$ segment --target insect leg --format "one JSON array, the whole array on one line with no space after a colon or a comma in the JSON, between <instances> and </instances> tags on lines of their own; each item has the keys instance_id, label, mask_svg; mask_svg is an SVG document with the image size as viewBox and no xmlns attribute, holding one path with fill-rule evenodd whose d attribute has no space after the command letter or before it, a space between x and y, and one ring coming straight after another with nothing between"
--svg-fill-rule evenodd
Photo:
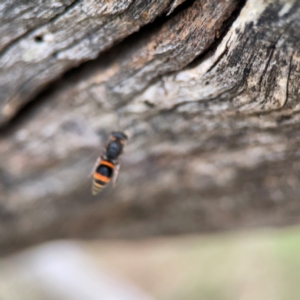
<instances>
[{"instance_id":1,"label":"insect leg","mask_svg":"<svg viewBox=\"0 0 300 300\"><path fill-rule=\"evenodd\" d=\"M116 182L118 175L120 167L120 163L116 163L115 166L113 175L112 182L113 187L117 186L116 185Z\"/></svg>"},{"instance_id":2,"label":"insect leg","mask_svg":"<svg viewBox=\"0 0 300 300\"><path fill-rule=\"evenodd\" d=\"M89 177L92 177L95 171L96 171L97 165L98 167L100 160L101 162L101 157L99 157L96 161L92 169L90 175L89 173Z\"/></svg>"}]
</instances>

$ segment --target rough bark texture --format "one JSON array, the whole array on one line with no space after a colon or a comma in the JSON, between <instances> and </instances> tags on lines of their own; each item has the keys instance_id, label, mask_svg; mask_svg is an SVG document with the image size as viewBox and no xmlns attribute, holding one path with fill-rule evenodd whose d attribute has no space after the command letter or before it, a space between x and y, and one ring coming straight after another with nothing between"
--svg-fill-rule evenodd
<instances>
[{"instance_id":1,"label":"rough bark texture","mask_svg":"<svg viewBox=\"0 0 300 300\"><path fill-rule=\"evenodd\" d=\"M17 1L13 4L9 0L4 3L2 33L4 37L0 62L1 71L0 78L1 82L0 91L1 117L0 121L4 122L16 113L16 110L46 84L68 69L75 66L84 61L96 58L100 52L110 47L117 41L136 31L141 27L154 19L168 8L172 1L134 1L130 0L118 1L67 1L63 3L56 1L46 4L47 1L38 1L33 2L25 0L20 9ZM28 24L30 28L23 28Z\"/></svg>"},{"instance_id":2,"label":"rough bark texture","mask_svg":"<svg viewBox=\"0 0 300 300\"><path fill-rule=\"evenodd\" d=\"M67 237L137 237L151 235L235 228L242 226L282 225L299 222L299 179L300 175L299 152L299 125L300 5L297 1L276 1L201 0L189 2L178 1L66 2L41 9L48 17L33 24L26 34L20 18L13 24L17 28L0 56L1 74L1 120L4 125L0 145L1 195L0 206L0 244L3 251L50 238ZM90 181L87 176L110 131L119 128L127 131L131 137L126 148L116 189L108 188L97 198L90 197ZM99 55L95 60L83 64L59 78L67 70L84 61L93 59ZM34 99L34 95L53 79L58 79ZM23 104L31 100L35 100L9 122ZM129 36L159 15L159 19ZM47 35L56 36L48 41ZM122 43L115 43L128 36Z\"/></svg>"}]
</instances>

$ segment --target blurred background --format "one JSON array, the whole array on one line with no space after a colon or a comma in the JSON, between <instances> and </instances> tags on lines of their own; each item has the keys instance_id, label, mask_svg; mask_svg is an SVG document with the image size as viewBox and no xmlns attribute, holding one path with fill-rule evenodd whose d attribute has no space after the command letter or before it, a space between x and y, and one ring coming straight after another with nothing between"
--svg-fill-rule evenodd
<instances>
[{"instance_id":1,"label":"blurred background","mask_svg":"<svg viewBox=\"0 0 300 300\"><path fill-rule=\"evenodd\" d=\"M299 295L300 257L299 253L300 247L299 227L277 230L267 229L207 235L188 235L170 238L161 238L132 241L58 241L41 245L1 260L0 279L0 299L60 299L65 300L72 299L170 299L174 300L189 299L210 299L214 300L251 299L265 300L298 299Z\"/></svg>"},{"instance_id":2,"label":"blurred background","mask_svg":"<svg viewBox=\"0 0 300 300\"><path fill-rule=\"evenodd\" d=\"M102 0L1 0L0 5L0 300L133 300L154 299L183 300L288 300L300 298L299 275L300 271L300 150L300 1L288 0ZM123 130L130 136L120 163L121 167L116 188L109 185L96 198L91 195L91 180L88 176L95 162L107 144L111 131Z\"/></svg>"}]
</instances>

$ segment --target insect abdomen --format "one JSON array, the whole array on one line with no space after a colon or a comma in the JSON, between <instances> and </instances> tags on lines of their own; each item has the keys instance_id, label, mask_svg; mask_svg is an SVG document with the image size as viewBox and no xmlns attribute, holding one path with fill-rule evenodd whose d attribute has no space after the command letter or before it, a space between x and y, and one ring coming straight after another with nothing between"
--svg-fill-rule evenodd
<instances>
[{"instance_id":1,"label":"insect abdomen","mask_svg":"<svg viewBox=\"0 0 300 300\"><path fill-rule=\"evenodd\" d=\"M114 165L114 164L108 161L103 160L99 165L96 170L93 177L94 177L92 189L93 196L99 193L106 185L108 183L109 183L113 175Z\"/></svg>"}]
</instances>

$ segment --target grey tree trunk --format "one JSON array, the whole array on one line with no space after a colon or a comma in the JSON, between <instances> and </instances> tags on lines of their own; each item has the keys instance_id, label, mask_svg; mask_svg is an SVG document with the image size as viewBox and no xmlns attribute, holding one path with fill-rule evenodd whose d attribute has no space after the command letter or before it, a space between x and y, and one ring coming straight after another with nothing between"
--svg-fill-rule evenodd
<instances>
[{"instance_id":1,"label":"grey tree trunk","mask_svg":"<svg viewBox=\"0 0 300 300\"><path fill-rule=\"evenodd\" d=\"M143 0L101 1L91 0L13 1L5 0L0 6L0 50L0 122L2 127L0 145L0 248L3 253L34 243L55 238L134 238L154 235L188 233L256 226L273 226L298 223L300 219L300 161L299 81L300 77L300 2L292 0L220 0L167 0L159 1ZM101 153L110 132L116 130L125 130L131 136L123 156L117 187L105 189L98 198L90 196L91 181L88 175L96 159Z\"/></svg>"}]
</instances>

